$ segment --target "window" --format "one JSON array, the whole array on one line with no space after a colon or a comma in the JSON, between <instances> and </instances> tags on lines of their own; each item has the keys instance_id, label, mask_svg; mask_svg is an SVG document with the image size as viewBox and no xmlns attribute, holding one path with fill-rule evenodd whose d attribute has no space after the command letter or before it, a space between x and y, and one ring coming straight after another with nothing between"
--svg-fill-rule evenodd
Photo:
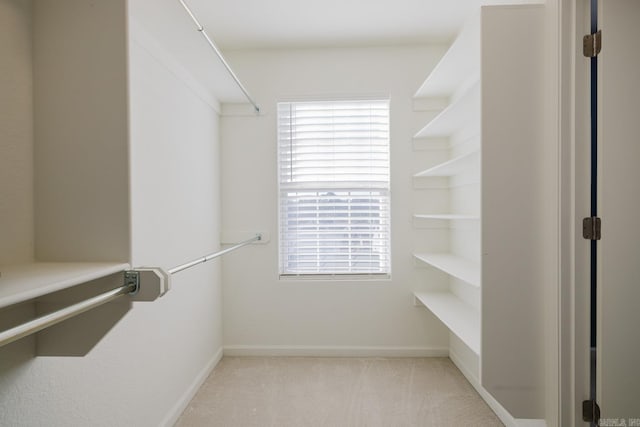
<instances>
[{"instance_id":1,"label":"window","mask_svg":"<svg viewBox=\"0 0 640 427\"><path fill-rule=\"evenodd\" d=\"M389 100L384 100L309 102L284 102L278 104L279 211L280 232L279 251L281 276L298 275L388 275L390 271L389 120Z\"/></svg>"}]
</instances>

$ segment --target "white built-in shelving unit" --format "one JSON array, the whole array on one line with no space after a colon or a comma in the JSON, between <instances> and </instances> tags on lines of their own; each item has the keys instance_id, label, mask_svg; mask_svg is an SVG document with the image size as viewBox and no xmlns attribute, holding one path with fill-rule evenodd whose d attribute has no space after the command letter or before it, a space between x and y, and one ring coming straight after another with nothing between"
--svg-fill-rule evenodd
<instances>
[{"instance_id":1,"label":"white built-in shelving unit","mask_svg":"<svg viewBox=\"0 0 640 427\"><path fill-rule=\"evenodd\" d=\"M24 29L32 34L32 52L25 53L33 58L32 76L33 92L24 96L34 104L29 119L33 127L31 137L22 142L33 147L33 187L34 211L23 213L33 218L33 233L22 236L33 250L32 258L0 259L0 307L6 307L125 271L130 264L129 189L129 165L127 102L127 27L125 2L89 4L64 0L55 4L35 0L32 27Z\"/></svg>"},{"instance_id":2,"label":"white built-in shelving unit","mask_svg":"<svg viewBox=\"0 0 640 427\"><path fill-rule=\"evenodd\" d=\"M528 366L537 350L532 341L517 333L517 329L540 332L540 325L531 320L531 304L518 293L531 294L533 286L529 277L518 277L517 270L526 273L528 248L522 246L530 237L526 229L516 228L532 198L526 189L533 187L528 167L534 161L533 150L539 144L542 83L540 43L532 41L529 35L543 23L542 6L538 5L483 6L480 13L468 21L448 50L414 95L414 107L443 105L414 135L413 146L425 164L414 173L413 182L417 211L412 215L416 236L414 255L417 267L440 272L428 275L430 283L419 283L414 294L416 304L424 306L449 329L449 349L451 358L507 426L513 424L514 418L543 418L542 395L535 384L537 372L510 369L514 366ZM440 251L423 250L429 243ZM429 203L420 203L421 198L433 197Z\"/></svg>"},{"instance_id":3,"label":"white built-in shelving unit","mask_svg":"<svg viewBox=\"0 0 640 427\"><path fill-rule=\"evenodd\" d=\"M446 178L444 187L449 192L448 203L436 212L415 212L413 221L429 221L436 228L440 226L449 230L449 239L465 242L464 233L479 234L480 214L479 197L472 197L470 202L454 195L461 188L454 184L464 180L466 191L480 192L480 105L481 99L480 80L480 51L479 32L480 26L479 17L469 22L414 96L418 100L433 98L446 100L447 106L415 134L414 139L419 139L445 152L445 160L415 173L414 181ZM476 355L480 355L480 321L478 293L473 291L481 286L480 250L478 238L470 238L468 244L473 246L460 253L448 242L449 252L415 252L414 257L421 264L441 271L456 280L457 286L450 286L447 292L416 292L415 297L447 326L455 337L460 340ZM458 290L468 287L474 300L470 301L458 294ZM467 222L466 227L455 227L453 223ZM428 192L420 192L419 197L430 197ZM477 254L474 258L467 258L469 252ZM433 187L441 190L441 184ZM453 238L451 234L463 234ZM463 199L461 203L455 200ZM477 372L477 368L470 371Z\"/></svg>"}]
</instances>

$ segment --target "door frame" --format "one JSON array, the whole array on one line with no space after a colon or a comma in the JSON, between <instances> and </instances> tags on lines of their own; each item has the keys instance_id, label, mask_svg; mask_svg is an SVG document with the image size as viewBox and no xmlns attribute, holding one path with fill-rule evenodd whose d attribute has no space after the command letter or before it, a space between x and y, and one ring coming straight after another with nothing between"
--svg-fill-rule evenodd
<instances>
[{"instance_id":1,"label":"door frame","mask_svg":"<svg viewBox=\"0 0 640 427\"><path fill-rule=\"evenodd\" d=\"M562 161L561 190L564 194L561 201L561 221L563 226L561 236L561 271L559 315L560 347L559 358L560 364L559 387L559 424L565 426L583 426L581 401L589 399L590 347L590 243L582 237L582 218L590 216L590 112L589 108L590 90L589 59L582 55L582 37L590 32L589 13L589 0L572 0L563 2L560 40L564 53L561 60L565 65L561 73L562 85L561 98L563 107L559 118L562 131Z\"/></svg>"}]
</instances>

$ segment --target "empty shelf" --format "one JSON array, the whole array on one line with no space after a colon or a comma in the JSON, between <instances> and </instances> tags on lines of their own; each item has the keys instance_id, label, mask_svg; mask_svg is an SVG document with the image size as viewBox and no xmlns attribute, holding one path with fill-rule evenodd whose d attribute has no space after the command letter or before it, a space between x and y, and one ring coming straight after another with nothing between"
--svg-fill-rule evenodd
<instances>
[{"instance_id":1,"label":"empty shelf","mask_svg":"<svg viewBox=\"0 0 640 427\"><path fill-rule=\"evenodd\" d=\"M473 129L470 133L476 135L480 133L480 88L479 84L475 84L465 93L451 104L419 131L413 138L442 137L448 137L463 129Z\"/></svg>"},{"instance_id":2,"label":"empty shelf","mask_svg":"<svg viewBox=\"0 0 640 427\"><path fill-rule=\"evenodd\" d=\"M450 214L414 214L414 218L418 219L437 220L478 220L480 219L479 215Z\"/></svg>"},{"instance_id":3,"label":"empty shelf","mask_svg":"<svg viewBox=\"0 0 640 427\"><path fill-rule=\"evenodd\" d=\"M437 268L452 276L462 280L473 286L479 287L481 282L481 275L480 266L468 260L452 254L442 253L418 253L413 255L419 260L427 264Z\"/></svg>"},{"instance_id":4,"label":"empty shelf","mask_svg":"<svg viewBox=\"0 0 640 427\"><path fill-rule=\"evenodd\" d=\"M76 263L38 262L36 263L0 266L0 308L5 307L22 302L93 280L111 275L115 273L122 272L130 268L128 263Z\"/></svg>"},{"instance_id":5,"label":"empty shelf","mask_svg":"<svg viewBox=\"0 0 640 427\"><path fill-rule=\"evenodd\" d=\"M445 54L415 94L413 98L436 97L449 96L468 82L470 76L478 78L480 74L480 17L478 13L468 21Z\"/></svg>"},{"instance_id":6,"label":"empty shelf","mask_svg":"<svg viewBox=\"0 0 640 427\"><path fill-rule=\"evenodd\" d=\"M476 354L480 354L480 312L450 292L415 292L415 297L437 317Z\"/></svg>"},{"instance_id":7,"label":"empty shelf","mask_svg":"<svg viewBox=\"0 0 640 427\"><path fill-rule=\"evenodd\" d=\"M480 163L480 155L479 151L472 151L427 169L414 175L416 177L450 176L452 176L474 168L478 168Z\"/></svg>"},{"instance_id":8,"label":"empty shelf","mask_svg":"<svg viewBox=\"0 0 640 427\"><path fill-rule=\"evenodd\" d=\"M479 221L480 217L476 215L448 214L414 214L413 219L414 227L417 229L468 229L475 230L480 225Z\"/></svg>"}]
</instances>

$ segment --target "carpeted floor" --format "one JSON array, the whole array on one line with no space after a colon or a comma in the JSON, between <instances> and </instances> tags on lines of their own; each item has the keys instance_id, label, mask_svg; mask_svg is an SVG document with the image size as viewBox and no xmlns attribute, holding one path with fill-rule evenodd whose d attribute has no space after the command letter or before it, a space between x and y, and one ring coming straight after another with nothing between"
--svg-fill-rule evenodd
<instances>
[{"instance_id":1,"label":"carpeted floor","mask_svg":"<svg viewBox=\"0 0 640 427\"><path fill-rule=\"evenodd\" d=\"M327 358L271 357L259 358L225 357L215 369L177 422L178 427L224 426L229 427L289 427L326 426L337 427L358 426L367 427L416 426L453 427L476 426L503 426L499 420L449 359L445 358Z\"/></svg>"}]
</instances>

